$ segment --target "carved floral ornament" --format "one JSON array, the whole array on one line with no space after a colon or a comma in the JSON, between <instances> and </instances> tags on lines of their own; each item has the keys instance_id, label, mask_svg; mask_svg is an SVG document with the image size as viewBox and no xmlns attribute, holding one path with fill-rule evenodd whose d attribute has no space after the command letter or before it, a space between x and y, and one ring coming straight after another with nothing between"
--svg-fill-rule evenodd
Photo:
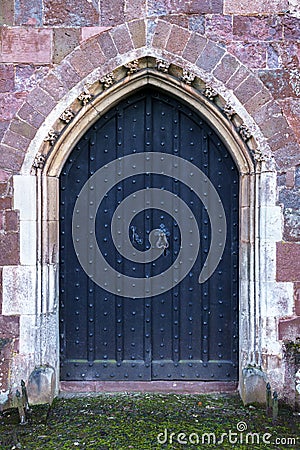
<instances>
[{"instance_id":1,"label":"carved floral ornament","mask_svg":"<svg viewBox=\"0 0 300 450\"><path fill-rule=\"evenodd\" d=\"M91 101L100 96L111 87L119 81L123 80L125 76L130 76L135 74L144 67L166 74L170 77L178 80L189 86L193 85L193 89L213 103L213 107L219 109L226 118L230 121L249 149L254 161L260 162L263 157L262 153L258 151L253 151L251 142L252 136L252 132L243 122L236 112L232 105L224 100L212 86L206 83L204 87L198 87L203 85L203 80L197 79L196 75L186 68L181 69L174 64L174 67L167 61L161 58L147 58L147 60L142 62L138 59L129 62L111 72L107 73L91 86L86 84L82 93L78 96L76 101L65 110L60 116L58 121L55 126L59 131L51 129L43 140L53 146L59 137L64 131L67 125L71 123L82 107L88 105ZM38 164L35 160L34 164ZM62 129L62 122L64 126Z\"/></svg>"},{"instance_id":2,"label":"carved floral ornament","mask_svg":"<svg viewBox=\"0 0 300 450\"><path fill-rule=\"evenodd\" d=\"M136 59L124 65L125 68L129 70L127 70L127 75L131 75L139 71L139 61L140 60Z\"/></svg>"},{"instance_id":3,"label":"carved floral ornament","mask_svg":"<svg viewBox=\"0 0 300 450\"><path fill-rule=\"evenodd\" d=\"M183 69L183 74L181 78L182 81L189 85L191 85L194 80L195 80L196 76L192 73L187 70L188 69Z\"/></svg>"},{"instance_id":4,"label":"carved floral ornament","mask_svg":"<svg viewBox=\"0 0 300 450\"><path fill-rule=\"evenodd\" d=\"M38 153L35 157L32 167L37 170L38 169L43 169L46 160L46 156L40 153Z\"/></svg>"},{"instance_id":5,"label":"carved floral ornament","mask_svg":"<svg viewBox=\"0 0 300 450\"><path fill-rule=\"evenodd\" d=\"M236 112L233 108L229 103L226 103L226 104L223 109L224 114L231 120L236 113Z\"/></svg>"},{"instance_id":6,"label":"carved floral ornament","mask_svg":"<svg viewBox=\"0 0 300 450\"><path fill-rule=\"evenodd\" d=\"M85 88L83 92L78 96L78 100L81 101L82 105L84 106L90 102L93 98L93 94L89 92L88 88Z\"/></svg>"},{"instance_id":7,"label":"carved floral ornament","mask_svg":"<svg viewBox=\"0 0 300 450\"><path fill-rule=\"evenodd\" d=\"M156 62L156 66L157 70L162 72L164 73L168 73L170 65L171 64L162 59L157 59Z\"/></svg>"},{"instance_id":8,"label":"carved floral ornament","mask_svg":"<svg viewBox=\"0 0 300 450\"><path fill-rule=\"evenodd\" d=\"M74 110L73 112L70 108L67 108L61 115L60 117L61 121L62 121L68 124L75 116Z\"/></svg>"},{"instance_id":9,"label":"carved floral ornament","mask_svg":"<svg viewBox=\"0 0 300 450\"><path fill-rule=\"evenodd\" d=\"M206 85L206 86L203 93L205 97L207 97L210 101L214 100L214 98L218 96L218 94L210 85Z\"/></svg>"},{"instance_id":10,"label":"carved floral ornament","mask_svg":"<svg viewBox=\"0 0 300 450\"><path fill-rule=\"evenodd\" d=\"M52 147L59 136L60 134L59 132L52 129L50 129L47 135L44 140L49 142Z\"/></svg>"},{"instance_id":11,"label":"carved floral ornament","mask_svg":"<svg viewBox=\"0 0 300 450\"><path fill-rule=\"evenodd\" d=\"M248 127L244 124L241 124L239 128L239 133L244 141L245 141L249 140L252 136L252 134Z\"/></svg>"},{"instance_id":12,"label":"carved floral ornament","mask_svg":"<svg viewBox=\"0 0 300 450\"><path fill-rule=\"evenodd\" d=\"M104 89L107 89L115 83L115 78L113 72L111 72L107 74L100 79L100 83L102 83Z\"/></svg>"}]
</instances>

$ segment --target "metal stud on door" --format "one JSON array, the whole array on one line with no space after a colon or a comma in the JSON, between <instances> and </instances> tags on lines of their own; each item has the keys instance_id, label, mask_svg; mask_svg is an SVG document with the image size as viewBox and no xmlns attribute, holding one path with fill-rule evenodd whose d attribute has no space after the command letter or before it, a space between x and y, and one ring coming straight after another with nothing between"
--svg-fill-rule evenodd
<instances>
[{"instance_id":1,"label":"metal stud on door","mask_svg":"<svg viewBox=\"0 0 300 450\"><path fill-rule=\"evenodd\" d=\"M218 136L190 107L156 90L144 89L124 100L99 119L73 149L60 177L60 231L60 290L61 378L67 380L233 380L237 378L238 318L238 173L230 153ZM209 277L199 283L199 275L207 263L216 234L210 211L216 208L210 201L213 188L226 217L227 231L221 258ZM105 262L94 269L101 272L101 284L82 264L78 248L86 250L86 261L92 265L100 250ZM81 217L86 217L85 232L80 229L82 222L77 222L72 240L72 222L84 185L89 188L81 208ZM179 276L182 265L192 254L195 256L188 271ZM135 157L137 162L144 158L146 170L135 170ZM145 285L145 295L135 295L137 287L133 284ZM172 274L171 287L167 286L164 280L165 273ZM196 241L199 247L186 250L186 242L193 246ZM154 288L154 280L161 280L161 288ZM101 180L97 183L96 173L101 170ZM113 269L115 274L111 281L108 273ZM124 279L132 284L125 290ZM200 198L198 183L202 183ZM106 183L109 189L101 190Z\"/></svg>"}]
</instances>

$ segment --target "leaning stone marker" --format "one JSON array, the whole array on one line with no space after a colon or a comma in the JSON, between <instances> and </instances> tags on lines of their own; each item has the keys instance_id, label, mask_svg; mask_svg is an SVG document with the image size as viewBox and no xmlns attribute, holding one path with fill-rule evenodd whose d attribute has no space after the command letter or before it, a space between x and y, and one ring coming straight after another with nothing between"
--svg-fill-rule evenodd
<instances>
[{"instance_id":1,"label":"leaning stone marker","mask_svg":"<svg viewBox=\"0 0 300 450\"><path fill-rule=\"evenodd\" d=\"M55 392L55 371L53 367L49 366L40 366L35 368L33 372L30 374L27 386L27 390L29 402L30 405L39 404L51 404L53 400Z\"/></svg>"},{"instance_id":2,"label":"leaning stone marker","mask_svg":"<svg viewBox=\"0 0 300 450\"><path fill-rule=\"evenodd\" d=\"M248 367L243 369L243 375L241 383L241 395L244 405L256 403L264 404L266 401L266 375L259 369L255 367Z\"/></svg>"}]
</instances>

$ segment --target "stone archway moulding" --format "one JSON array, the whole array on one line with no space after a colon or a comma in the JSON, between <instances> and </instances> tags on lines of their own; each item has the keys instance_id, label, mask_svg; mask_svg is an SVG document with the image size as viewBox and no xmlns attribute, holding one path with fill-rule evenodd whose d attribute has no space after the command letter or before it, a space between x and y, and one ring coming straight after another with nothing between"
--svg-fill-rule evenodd
<instances>
[{"instance_id":1,"label":"stone archway moulding","mask_svg":"<svg viewBox=\"0 0 300 450\"><path fill-rule=\"evenodd\" d=\"M276 318L279 314L279 300L290 297L292 287L287 283L275 283L275 242L281 240L281 209L276 204L276 180L266 138L245 107L246 101L241 102L237 97L245 95L244 90L252 84L252 96L267 95L264 88L249 71L239 86L245 84L242 89L229 89L223 81L216 78L218 66L226 67L225 58L235 67L229 79L241 68L241 64L214 43L219 55L211 69L201 67L199 61L208 44L204 45L196 58L193 50L186 59L182 56L188 45L195 37L190 33L180 54L168 50L168 42L179 27L168 25L168 37L165 50L152 48L131 49L120 56L120 48L115 40L112 44L119 52L116 56L106 58L100 68L93 60L82 69L83 73L80 80L61 93L56 84L59 77L70 77L70 68L77 64L76 75L80 72L80 64L85 65L88 52L96 46L103 61L104 46L94 38L72 54L53 73L41 86L45 92L59 97L56 106L50 108L46 118L39 127L34 138L29 144L20 175L14 176L14 208L20 210L20 266L3 268L4 291L3 296L3 314L20 314L20 354L14 357L12 372L14 380L26 379L35 365L50 364L59 372L58 303L58 178L62 165L76 142L98 117L129 92L146 84L151 84L178 96L192 105L218 132L234 156L241 175L240 221L241 225L240 236L241 247L240 262L240 381L243 370L248 364L262 366L280 385L281 377L277 362L281 350L276 333ZM12 299L16 295L11 286L22 285L22 294L16 303ZM158 68L158 61L167 61L167 65L173 64L169 72ZM226 109L236 117L231 121L224 113ZM268 311L272 306L273 326L268 318ZM140 70L134 70L135 61L140 61ZM272 330L267 333L264 329L266 322ZM72 107L77 108L75 117L72 116ZM69 75L60 75L64 69ZM132 47L134 40L131 34L130 40ZM72 117L68 123L68 111ZM109 32L108 37L112 39L113 33ZM13 302L15 310L10 309ZM89 99L89 93L95 97ZM60 119L65 114L65 120Z\"/></svg>"}]
</instances>

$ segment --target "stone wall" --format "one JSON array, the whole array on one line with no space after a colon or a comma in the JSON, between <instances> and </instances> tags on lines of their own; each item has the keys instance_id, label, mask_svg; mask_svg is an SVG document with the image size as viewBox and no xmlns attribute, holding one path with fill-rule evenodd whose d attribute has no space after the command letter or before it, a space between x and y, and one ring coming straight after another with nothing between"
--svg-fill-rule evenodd
<instances>
[{"instance_id":1,"label":"stone wall","mask_svg":"<svg viewBox=\"0 0 300 450\"><path fill-rule=\"evenodd\" d=\"M73 102L74 96L67 94L77 86L83 87L83 80L99 67L105 67L106 73L125 62L149 53L191 68L228 98L236 98L234 106L248 119L258 146L270 152L277 171L276 200L281 212L276 253L267 256L276 261L275 286L294 286L294 297L277 299L280 311L273 314L270 334L275 341L294 340L300 333L300 136L299 128L300 108L300 8L294 0L163 0L89 0L67 0L62 3L58 0L2 0L0 6L0 227L0 275L5 272L4 280L11 280L8 275L29 264L21 258L24 241L20 240L20 218L14 195L13 176L26 172L31 155L41 150L37 144L41 143L54 123L55 111ZM16 290L22 288L22 281L15 284L15 295L11 293L11 285L5 288L6 304L3 312L0 296L0 389L5 392L9 387L10 371L18 354L19 321L22 307L8 309L9 295L24 298ZM277 361L281 358L276 349L265 348L264 353ZM23 337L29 336L29 325L23 328ZM26 296L23 304L26 316Z\"/></svg>"}]
</instances>

